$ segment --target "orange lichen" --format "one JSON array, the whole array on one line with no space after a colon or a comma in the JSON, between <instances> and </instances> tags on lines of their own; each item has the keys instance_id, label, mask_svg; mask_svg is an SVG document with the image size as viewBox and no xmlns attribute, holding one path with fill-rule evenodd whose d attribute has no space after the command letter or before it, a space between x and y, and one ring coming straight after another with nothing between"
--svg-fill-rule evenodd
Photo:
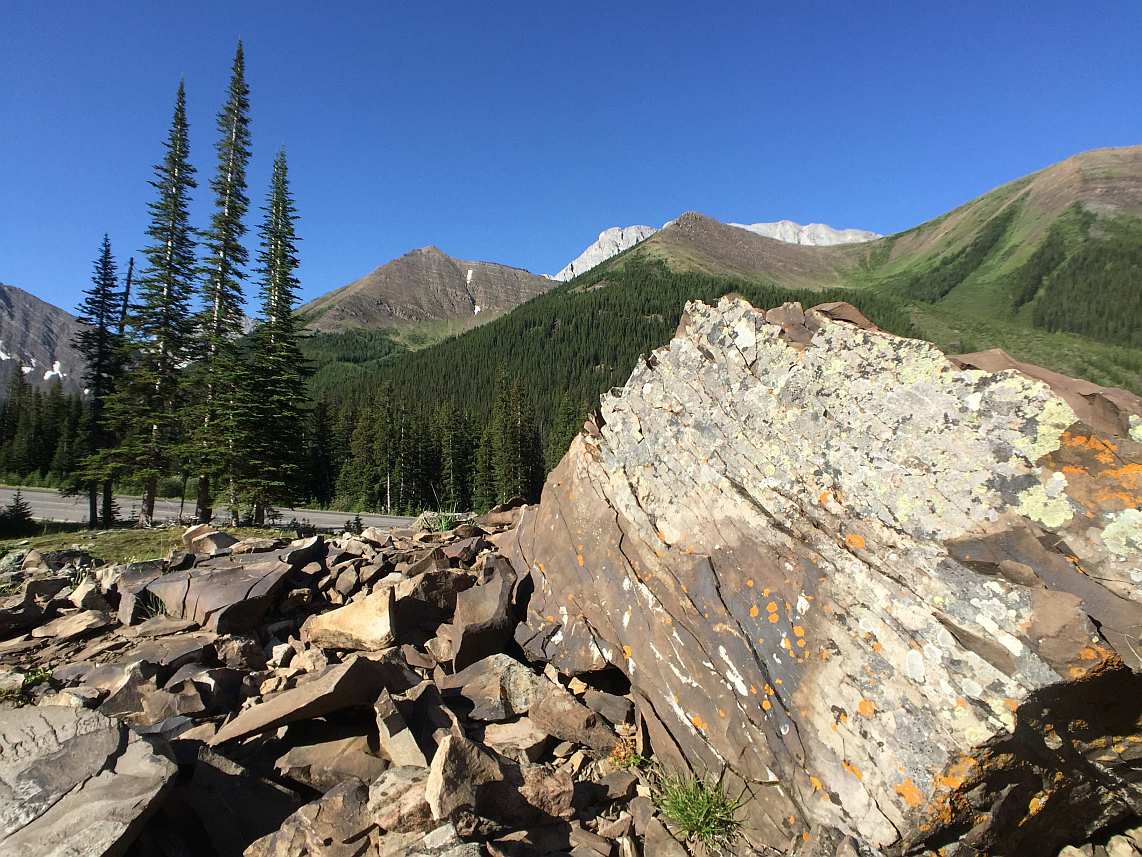
<instances>
[{"instance_id":1,"label":"orange lichen","mask_svg":"<svg viewBox=\"0 0 1142 857\"><path fill-rule=\"evenodd\" d=\"M695 714L690 717L691 722L695 728L704 731L708 728L708 724L697 714Z\"/></svg>"},{"instance_id":2,"label":"orange lichen","mask_svg":"<svg viewBox=\"0 0 1142 857\"><path fill-rule=\"evenodd\" d=\"M1087 473L1086 468L1074 465L1064 465L1061 470L1065 475L1083 475Z\"/></svg>"},{"instance_id":3,"label":"orange lichen","mask_svg":"<svg viewBox=\"0 0 1142 857\"><path fill-rule=\"evenodd\" d=\"M576 558L577 564L581 567L585 567L585 557L581 554L577 554Z\"/></svg>"},{"instance_id":4,"label":"orange lichen","mask_svg":"<svg viewBox=\"0 0 1142 857\"><path fill-rule=\"evenodd\" d=\"M822 506L826 506L831 498L831 494L827 491L823 491L818 498L818 503Z\"/></svg>"},{"instance_id":5,"label":"orange lichen","mask_svg":"<svg viewBox=\"0 0 1142 857\"><path fill-rule=\"evenodd\" d=\"M777 623L779 620L779 615L775 613L772 613L767 616L770 623Z\"/></svg>"},{"instance_id":6,"label":"orange lichen","mask_svg":"<svg viewBox=\"0 0 1142 857\"><path fill-rule=\"evenodd\" d=\"M894 790L905 802L909 807L914 808L921 805L924 801L923 795L919 789L911 778L907 778L903 781L895 785Z\"/></svg>"},{"instance_id":7,"label":"orange lichen","mask_svg":"<svg viewBox=\"0 0 1142 857\"><path fill-rule=\"evenodd\" d=\"M750 578L745 581L745 585L749 588L753 588L754 586L754 582L752 578Z\"/></svg>"},{"instance_id":8,"label":"orange lichen","mask_svg":"<svg viewBox=\"0 0 1142 857\"><path fill-rule=\"evenodd\" d=\"M876 708L875 703L868 699L861 699L857 706L858 713L867 718L874 716L876 712Z\"/></svg>"},{"instance_id":9,"label":"orange lichen","mask_svg":"<svg viewBox=\"0 0 1142 857\"><path fill-rule=\"evenodd\" d=\"M810 775L809 779L812 787L816 791L822 790L823 786L821 781L815 775Z\"/></svg>"},{"instance_id":10,"label":"orange lichen","mask_svg":"<svg viewBox=\"0 0 1142 857\"><path fill-rule=\"evenodd\" d=\"M762 699L761 706L764 711L769 711L772 707L772 706L768 699Z\"/></svg>"},{"instance_id":11,"label":"orange lichen","mask_svg":"<svg viewBox=\"0 0 1142 857\"><path fill-rule=\"evenodd\" d=\"M629 660L632 656L633 652L631 647L628 645L623 645L622 650L625 656Z\"/></svg>"},{"instance_id":12,"label":"orange lichen","mask_svg":"<svg viewBox=\"0 0 1142 857\"><path fill-rule=\"evenodd\" d=\"M866 544L864 537L855 533L851 533L845 536L845 544L850 548L856 550L860 550L865 548Z\"/></svg>"},{"instance_id":13,"label":"orange lichen","mask_svg":"<svg viewBox=\"0 0 1142 857\"><path fill-rule=\"evenodd\" d=\"M756 618L759 614L759 607L755 604L749 608L749 614L752 618Z\"/></svg>"},{"instance_id":14,"label":"orange lichen","mask_svg":"<svg viewBox=\"0 0 1142 857\"><path fill-rule=\"evenodd\" d=\"M858 768L846 759L842 763L842 767L859 781L863 781L863 774Z\"/></svg>"},{"instance_id":15,"label":"orange lichen","mask_svg":"<svg viewBox=\"0 0 1142 857\"><path fill-rule=\"evenodd\" d=\"M805 633L804 627L800 625L794 625L792 629L795 636L799 637L803 637Z\"/></svg>"},{"instance_id":16,"label":"orange lichen","mask_svg":"<svg viewBox=\"0 0 1142 857\"><path fill-rule=\"evenodd\" d=\"M778 608L776 602L771 601L767 603L766 608L767 612L772 613L776 612Z\"/></svg>"}]
</instances>

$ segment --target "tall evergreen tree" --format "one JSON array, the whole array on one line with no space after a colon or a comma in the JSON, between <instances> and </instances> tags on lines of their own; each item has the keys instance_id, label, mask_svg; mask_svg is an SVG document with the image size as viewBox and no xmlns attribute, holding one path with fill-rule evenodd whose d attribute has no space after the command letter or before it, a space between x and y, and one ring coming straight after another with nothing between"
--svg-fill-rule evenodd
<instances>
[{"instance_id":1,"label":"tall evergreen tree","mask_svg":"<svg viewBox=\"0 0 1142 857\"><path fill-rule=\"evenodd\" d=\"M139 294L129 316L133 337L129 368L124 381L108 400L106 410L121 437L119 446L100 458L107 477L128 469L143 482L144 492L140 513L141 524L152 521L159 478L168 472L180 453L179 409L182 397L181 371L189 359L192 328L190 309L196 274L195 243L189 217L190 191L197 186L189 159L189 141L184 85L180 82L163 159L154 169L155 198L149 205L150 223L146 232L152 243L144 250L147 262L139 280Z\"/></svg>"},{"instance_id":2,"label":"tall evergreen tree","mask_svg":"<svg viewBox=\"0 0 1142 857\"><path fill-rule=\"evenodd\" d=\"M83 356L86 368L84 378L89 398L89 414L84 423L87 435L83 442L84 449L91 452L110 446L103 410L116 382L121 363L119 336L116 330L119 313L119 296L115 264L109 238L105 233L99 255L95 262L91 287L85 291L85 297L79 308L79 318L85 325L75 336L74 345ZM98 526L97 479L87 479L86 484L89 507L89 527L93 529ZM110 479L104 477L106 490L110 490Z\"/></svg>"},{"instance_id":3,"label":"tall evergreen tree","mask_svg":"<svg viewBox=\"0 0 1142 857\"><path fill-rule=\"evenodd\" d=\"M315 404L311 413L307 435L307 461L305 485L308 495L321 507L327 506L333 499L336 488L337 474L334 464L334 430L329 405L325 400L319 399Z\"/></svg>"},{"instance_id":4,"label":"tall evergreen tree","mask_svg":"<svg viewBox=\"0 0 1142 857\"><path fill-rule=\"evenodd\" d=\"M289 500L299 466L304 457L303 404L308 371L298 343L300 332L294 313L298 284L295 272L298 265L295 205L289 191L287 160L283 149L275 158L270 188L259 233L258 271L260 281L261 317L251 337L252 352L244 381L245 395L242 464L244 468L243 488L252 506L255 523L261 523L268 505Z\"/></svg>"},{"instance_id":5,"label":"tall evergreen tree","mask_svg":"<svg viewBox=\"0 0 1142 857\"><path fill-rule=\"evenodd\" d=\"M197 368L201 413L196 415L194 448L198 474L196 516L200 523L208 522L212 515L211 472L233 461L237 434L236 419L230 417L236 403L241 354L236 340L242 331L243 311L242 281L248 254L242 240L247 230L243 221L248 209L246 172L250 156L249 89L245 79L243 46L239 40L234 58L227 99L218 115L217 170L210 183L215 205L209 229L202 235L206 254L201 272L203 307L198 323L201 351Z\"/></svg>"}]
</instances>

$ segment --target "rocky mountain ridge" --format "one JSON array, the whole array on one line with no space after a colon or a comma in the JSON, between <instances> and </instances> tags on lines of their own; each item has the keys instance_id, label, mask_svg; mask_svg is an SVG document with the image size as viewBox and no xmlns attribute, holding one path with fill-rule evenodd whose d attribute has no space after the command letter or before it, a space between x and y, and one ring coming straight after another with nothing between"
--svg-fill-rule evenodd
<instances>
[{"instance_id":1,"label":"rocky mountain ridge","mask_svg":"<svg viewBox=\"0 0 1142 857\"><path fill-rule=\"evenodd\" d=\"M69 392L82 389L83 360L71 343L81 324L74 315L34 296L20 288L0 283L0 372L5 378L10 371L20 370L30 383L46 385L58 379Z\"/></svg>"},{"instance_id":2,"label":"rocky mountain ridge","mask_svg":"<svg viewBox=\"0 0 1142 857\"><path fill-rule=\"evenodd\" d=\"M551 281L522 269L481 261L468 261L452 258L433 245L414 250L378 268L361 278L305 304L298 310L310 329L321 332L332 332L362 328L398 328L427 323L447 323L454 332L470 328L496 317L552 287Z\"/></svg>"},{"instance_id":3,"label":"rocky mountain ridge","mask_svg":"<svg viewBox=\"0 0 1142 857\"><path fill-rule=\"evenodd\" d=\"M810 246L830 246L868 242L881 237L878 233L859 229L836 229L825 224L815 223L802 225L789 220L781 220L773 222L760 222L751 224L729 223L727 225L782 242ZM594 268L613 257L627 250L659 231L654 227L638 225L623 227L611 227L601 232L595 242L587 246L578 256L551 278L558 281L567 281ZM670 220L660 228L665 229L677 221Z\"/></svg>"}]
</instances>

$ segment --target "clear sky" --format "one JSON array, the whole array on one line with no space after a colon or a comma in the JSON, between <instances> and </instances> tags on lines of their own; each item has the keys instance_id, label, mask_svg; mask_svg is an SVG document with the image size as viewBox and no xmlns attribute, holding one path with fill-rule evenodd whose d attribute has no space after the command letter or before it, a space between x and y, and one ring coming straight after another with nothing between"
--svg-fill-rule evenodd
<instances>
[{"instance_id":1,"label":"clear sky","mask_svg":"<svg viewBox=\"0 0 1142 857\"><path fill-rule=\"evenodd\" d=\"M237 38L245 40L252 105L252 196L260 205L275 149L286 145L301 222L303 291L307 299L349 281L415 247L434 244L456 257L494 261L554 273L608 225L660 224L687 209L745 222L783 218L892 232L914 225L1011 179L1088 148L1142 143L1142 2L1116 2L823 2L435 3L207 0L185 3L0 0L0 279L71 309L85 285L104 230L122 260L142 247L151 168L159 157L180 76L187 82L193 159L200 170L195 222L205 226L217 113Z\"/></svg>"}]
</instances>

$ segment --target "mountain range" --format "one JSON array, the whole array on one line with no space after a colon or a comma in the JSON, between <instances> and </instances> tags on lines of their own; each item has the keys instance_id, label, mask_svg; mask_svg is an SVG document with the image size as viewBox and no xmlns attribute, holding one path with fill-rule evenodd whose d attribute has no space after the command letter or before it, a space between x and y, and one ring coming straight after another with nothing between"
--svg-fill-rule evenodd
<instances>
[{"instance_id":1,"label":"mountain range","mask_svg":"<svg viewBox=\"0 0 1142 857\"><path fill-rule=\"evenodd\" d=\"M721 295L737 291L761 306L796 300L807 306L829 300L849 300L884 329L929 340L951 354L1002 348L1015 358L1106 386L1142 390L1142 172L1142 146L1088 151L1006 184L914 228L864 242L821 246L783 242L691 211L568 282L561 282L489 324L411 354L387 353L382 360L337 358L332 340L314 340L309 350L328 357L316 382L319 392L391 381L399 388L482 408L493 398L499 373L519 377L536 396L541 415L557 407L561 395L588 407L601 391L623 382L638 356L669 341L687 298L714 301Z\"/></svg>"},{"instance_id":2,"label":"mountain range","mask_svg":"<svg viewBox=\"0 0 1142 857\"><path fill-rule=\"evenodd\" d=\"M627 267L661 264L665 271L715 278L726 291L747 284L813 292L838 288L892 305L905 312L915 333L955 352L999 346L1019 358L1111 386L1142 390L1142 290L1137 287L1142 269L1142 146L1088 151L1007 184L914 228L890 235L781 221L746 225L727 223L690 211L662 226L611 227L553 278L496 263L455 259L433 246L414 250L357 280L305 304L299 312L317 334L383 333L386 360L407 347L422 347L503 317L520 304L536 299L530 314L554 313L566 290L577 293L620 281ZM34 381L62 377L66 385L77 386L79 358L69 344L77 323L75 317L14 287L0 286L0 359L19 364Z\"/></svg>"}]
</instances>

